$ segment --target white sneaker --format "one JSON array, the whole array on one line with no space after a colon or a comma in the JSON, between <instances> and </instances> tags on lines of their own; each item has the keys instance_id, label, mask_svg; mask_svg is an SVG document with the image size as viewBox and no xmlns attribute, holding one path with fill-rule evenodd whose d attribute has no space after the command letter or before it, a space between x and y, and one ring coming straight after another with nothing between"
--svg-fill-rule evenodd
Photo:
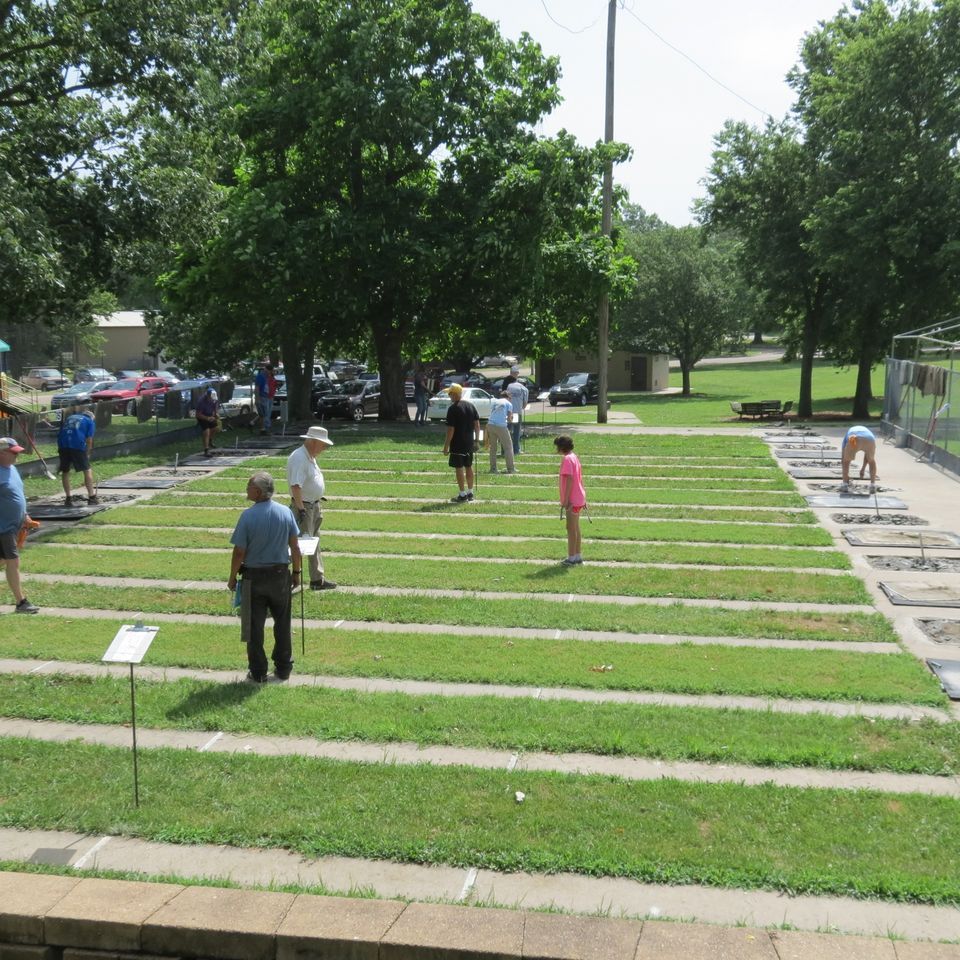
<instances>
[{"instance_id":1,"label":"white sneaker","mask_svg":"<svg viewBox=\"0 0 960 960\"><path fill-rule=\"evenodd\" d=\"M846 494L850 492L850 487L848 483L841 483L839 490L840 494Z\"/></svg>"}]
</instances>

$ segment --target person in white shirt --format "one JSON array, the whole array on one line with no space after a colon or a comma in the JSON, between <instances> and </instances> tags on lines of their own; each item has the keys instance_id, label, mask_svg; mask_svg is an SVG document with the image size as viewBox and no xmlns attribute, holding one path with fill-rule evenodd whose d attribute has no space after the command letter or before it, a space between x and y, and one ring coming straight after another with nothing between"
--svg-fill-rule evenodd
<instances>
[{"instance_id":1,"label":"person in white shirt","mask_svg":"<svg viewBox=\"0 0 960 960\"><path fill-rule=\"evenodd\" d=\"M315 458L334 444L324 427L313 426L300 438L305 442L291 454L287 461L287 480L291 497L291 508L296 518L301 536L318 537L323 518L321 505L325 491L324 479ZM325 577L322 555L319 547L309 559L310 589L315 590L335 589L337 584Z\"/></svg>"},{"instance_id":2,"label":"person in white shirt","mask_svg":"<svg viewBox=\"0 0 960 960\"><path fill-rule=\"evenodd\" d=\"M512 439L508 429L508 424L513 408L507 391L502 391L499 397L495 398L492 403L487 424L487 436L489 447L489 455L490 473L497 473L497 467L498 443L502 447L506 461L506 472L513 475L516 471L515 466Z\"/></svg>"}]
</instances>

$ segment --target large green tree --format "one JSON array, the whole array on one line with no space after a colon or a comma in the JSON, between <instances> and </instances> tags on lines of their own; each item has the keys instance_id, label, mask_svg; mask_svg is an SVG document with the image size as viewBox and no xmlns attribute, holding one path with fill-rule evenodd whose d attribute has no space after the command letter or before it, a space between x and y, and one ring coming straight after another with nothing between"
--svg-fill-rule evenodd
<instances>
[{"instance_id":1,"label":"large green tree","mask_svg":"<svg viewBox=\"0 0 960 960\"><path fill-rule=\"evenodd\" d=\"M798 94L797 113L803 124L809 150L828 161L828 190L814 203L806 222L812 254L827 274L842 280L841 324L832 325L824 345L830 357L859 369L852 416L859 419L869 415L871 369L886 352L892 333L924 325L956 306L960 249L960 175L956 147L960 133L960 106L956 94L960 76L960 49L957 32L960 3L950 0L928 7L912 3L892 4L874 0L845 9L804 40L801 66L790 79Z\"/></svg>"},{"instance_id":2,"label":"large green tree","mask_svg":"<svg viewBox=\"0 0 960 960\"><path fill-rule=\"evenodd\" d=\"M754 282L785 321L788 346L802 355L799 415L810 416L813 357L821 349L838 363L856 365L859 379L851 413L858 418L869 416L870 372L896 331L918 326L955 306L960 248L960 169L956 147L960 133L960 105L955 94L960 80L960 0L941 0L933 5L865 0L845 9L805 38L801 62L789 77L798 98L791 119L760 130L729 124L718 138L703 213L705 223L735 227L743 239L743 260Z\"/></svg>"},{"instance_id":3,"label":"large green tree","mask_svg":"<svg viewBox=\"0 0 960 960\"><path fill-rule=\"evenodd\" d=\"M272 336L284 356L295 406L304 413L306 372L315 344L326 353L369 338L382 383L380 414L384 420L407 416L403 390L405 359L411 353L479 352L492 345L527 347L578 331L589 314L589 300L611 272L611 249L596 237L594 203L603 157L619 147L586 149L564 134L550 140L536 138L534 125L557 101L558 66L528 37L506 41L491 22L473 13L468 0L268 0L244 23L241 33L248 55L239 71L231 112L241 151L221 230L203 249L185 251L175 272L165 280L171 314L164 328L190 326L192 339L212 339L195 328L211 321L254 344Z\"/></svg>"},{"instance_id":4,"label":"large green tree","mask_svg":"<svg viewBox=\"0 0 960 960\"><path fill-rule=\"evenodd\" d=\"M0 282L5 292L0 310L0 328L13 339L38 344L50 330L54 340L88 322L103 301L100 290L110 285L116 248L124 241L126 229L149 230L149 223L133 224L119 212L114 193L115 179L126 145L135 138L144 108L186 111L198 76L222 50L228 7L205 0L171 0L162 4L145 4L138 0L8 0L0 4L0 242Z\"/></svg>"}]
</instances>

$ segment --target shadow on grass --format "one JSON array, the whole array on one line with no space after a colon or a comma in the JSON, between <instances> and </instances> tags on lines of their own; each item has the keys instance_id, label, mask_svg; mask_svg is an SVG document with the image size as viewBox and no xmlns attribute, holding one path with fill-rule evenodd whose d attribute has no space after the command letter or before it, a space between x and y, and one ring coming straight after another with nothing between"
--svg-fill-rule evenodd
<instances>
[{"instance_id":1,"label":"shadow on grass","mask_svg":"<svg viewBox=\"0 0 960 960\"><path fill-rule=\"evenodd\" d=\"M231 708L240 706L259 693L263 685L242 682L198 686L194 687L181 703L167 711L166 715L169 720L185 719L220 708Z\"/></svg>"}]
</instances>

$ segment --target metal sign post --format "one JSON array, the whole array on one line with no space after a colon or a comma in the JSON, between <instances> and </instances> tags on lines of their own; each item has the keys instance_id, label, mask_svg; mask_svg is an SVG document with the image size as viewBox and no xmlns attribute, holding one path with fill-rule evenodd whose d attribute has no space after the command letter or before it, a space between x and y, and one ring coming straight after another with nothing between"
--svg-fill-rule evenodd
<instances>
[{"instance_id":1,"label":"metal sign post","mask_svg":"<svg viewBox=\"0 0 960 960\"><path fill-rule=\"evenodd\" d=\"M301 652L305 657L305 617L304 610L305 576L305 569L302 564L310 557L317 553L319 546L319 537L306 537L300 536L298 540L302 561L300 582L301 612Z\"/></svg>"},{"instance_id":2,"label":"metal sign post","mask_svg":"<svg viewBox=\"0 0 960 960\"><path fill-rule=\"evenodd\" d=\"M122 625L101 660L106 663L129 663L130 678L134 791L135 806L139 807L139 793L135 697L134 664L141 662L158 631L159 627L143 625L142 621L137 621L135 625Z\"/></svg>"}]
</instances>

